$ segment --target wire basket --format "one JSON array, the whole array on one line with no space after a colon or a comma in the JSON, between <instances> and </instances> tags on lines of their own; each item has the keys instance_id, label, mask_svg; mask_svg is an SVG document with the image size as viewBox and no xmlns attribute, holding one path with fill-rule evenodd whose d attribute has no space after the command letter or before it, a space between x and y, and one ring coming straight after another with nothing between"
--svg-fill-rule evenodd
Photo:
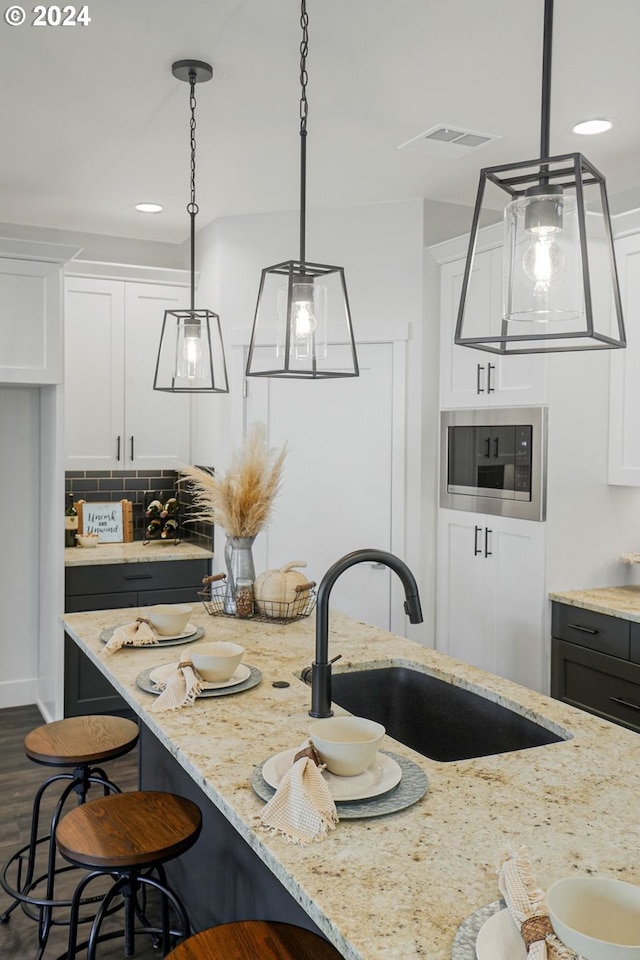
<instances>
[{"instance_id":1,"label":"wire basket","mask_svg":"<svg viewBox=\"0 0 640 960\"><path fill-rule=\"evenodd\" d=\"M288 624L309 616L315 607L317 598L314 583L308 584L297 598L292 601L273 601L261 600L259 610L256 603L253 614L240 618L237 613L229 613L225 611L226 584L209 583L198 594L208 614L212 616L223 616L240 619L283 624Z\"/></svg>"}]
</instances>

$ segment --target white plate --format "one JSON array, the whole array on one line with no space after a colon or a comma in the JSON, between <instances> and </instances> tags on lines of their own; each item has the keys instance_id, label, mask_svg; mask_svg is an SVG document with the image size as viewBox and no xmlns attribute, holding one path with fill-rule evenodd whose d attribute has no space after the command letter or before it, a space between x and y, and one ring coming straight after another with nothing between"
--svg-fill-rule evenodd
<instances>
[{"instance_id":1,"label":"white plate","mask_svg":"<svg viewBox=\"0 0 640 960\"><path fill-rule=\"evenodd\" d=\"M527 952L523 939L508 909L503 909L489 918L483 925L478 933L476 943L476 953L478 960L526 960Z\"/></svg>"},{"instance_id":2,"label":"white plate","mask_svg":"<svg viewBox=\"0 0 640 960\"><path fill-rule=\"evenodd\" d=\"M165 635L157 634L159 643L174 640L185 639L193 635L198 630L197 626L192 623L188 623L180 634L174 635Z\"/></svg>"},{"instance_id":3,"label":"white plate","mask_svg":"<svg viewBox=\"0 0 640 960\"><path fill-rule=\"evenodd\" d=\"M339 777L324 770L322 774L327 782L334 801L350 801L367 799L378 796L389 791L399 783L402 777L402 770L397 762L385 754L378 753L375 762L360 775L352 777ZM282 752L268 759L263 765L262 776L271 787L276 788L291 765L294 757L300 748L294 748Z\"/></svg>"},{"instance_id":4,"label":"white plate","mask_svg":"<svg viewBox=\"0 0 640 960\"><path fill-rule=\"evenodd\" d=\"M212 690L230 687L243 682L249 678L251 672L249 666L241 663L233 675L227 681L221 682L202 681L202 686L204 690ZM149 676L150 681L155 684L159 681L165 681L167 678L178 665L178 661L169 664L163 665L150 671Z\"/></svg>"}]
</instances>

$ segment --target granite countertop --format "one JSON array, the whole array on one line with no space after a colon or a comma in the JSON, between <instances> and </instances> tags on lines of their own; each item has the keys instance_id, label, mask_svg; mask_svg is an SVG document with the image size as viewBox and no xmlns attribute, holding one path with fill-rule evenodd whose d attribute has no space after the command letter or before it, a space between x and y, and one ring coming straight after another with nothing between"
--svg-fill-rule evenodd
<instances>
[{"instance_id":1,"label":"granite countertop","mask_svg":"<svg viewBox=\"0 0 640 960\"><path fill-rule=\"evenodd\" d=\"M548 594L551 600L631 621L640 622L640 585L627 585L623 586L556 592Z\"/></svg>"},{"instance_id":2,"label":"granite countertop","mask_svg":"<svg viewBox=\"0 0 640 960\"><path fill-rule=\"evenodd\" d=\"M510 705L571 737L567 741L522 751L450 763L429 760L387 737L385 748L416 761L429 777L429 792L406 811L375 819L341 821L324 841L302 848L254 828L254 817L263 804L249 786L254 767L273 754L299 744L308 735L310 694L297 675L314 657L314 617L284 626L207 616L204 610L195 612L193 622L205 627L205 640L229 639L241 642L247 650L245 661L262 670L262 684L241 694L198 701L193 707L155 715L146 711L154 696L136 688L136 676L147 667L176 660L178 648L124 649L106 658L99 632L132 619L136 611L129 609L64 615L65 630L105 674L142 719L348 960L449 960L456 928L474 911L499 898L494 863L507 846L527 845L537 881L544 887L566 875L612 876L640 884L640 826L636 802L640 791L640 737L633 732L364 623L333 613L331 618L330 657L342 653L339 670L386 661L418 664L418 668L464 687L484 691L490 699ZM273 688L274 680L289 680L290 687Z\"/></svg>"},{"instance_id":3,"label":"granite countertop","mask_svg":"<svg viewBox=\"0 0 640 960\"><path fill-rule=\"evenodd\" d=\"M188 539L175 544L173 540L157 540L145 544L141 541L126 543L101 543L94 547L86 548L79 546L64 549L65 566L82 566L159 561L206 559L214 557L212 551L199 545L192 544Z\"/></svg>"}]
</instances>

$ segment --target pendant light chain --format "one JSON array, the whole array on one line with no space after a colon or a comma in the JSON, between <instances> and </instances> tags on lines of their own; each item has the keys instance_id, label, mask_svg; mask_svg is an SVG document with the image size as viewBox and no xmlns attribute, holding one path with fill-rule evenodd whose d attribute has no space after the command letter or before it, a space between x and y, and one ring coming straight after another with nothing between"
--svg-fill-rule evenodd
<instances>
[{"instance_id":1,"label":"pendant light chain","mask_svg":"<svg viewBox=\"0 0 640 960\"><path fill-rule=\"evenodd\" d=\"M306 64L308 52L308 26L309 20L306 8L306 0L301 0L301 7L300 24L302 31L302 39L300 45L300 79L301 93L299 106L300 128L300 261L304 265L306 254L305 244L306 240L306 146L308 107L306 91L308 80Z\"/></svg>"},{"instance_id":2,"label":"pendant light chain","mask_svg":"<svg viewBox=\"0 0 640 960\"><path fill-rule=\"evenodd\" d=\"M196 171L196 98L195 94L196 74L193 70L189 75L190 91L190 96L189 100L191 113L190 122L190 201L186 207L190 217L191 287L191 310L195 310L195 218L199 210L196 200L196 189L195 185Z\"/></svg>"}]
</instances>

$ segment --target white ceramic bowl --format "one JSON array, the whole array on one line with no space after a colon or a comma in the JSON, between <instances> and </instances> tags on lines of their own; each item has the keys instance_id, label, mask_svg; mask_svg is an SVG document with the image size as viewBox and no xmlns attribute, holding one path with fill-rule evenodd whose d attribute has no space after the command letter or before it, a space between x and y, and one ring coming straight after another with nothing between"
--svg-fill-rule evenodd
<instances>
[{"instance_id":1,"label":"white ceramic bowl","mask_svg":"<svg viewBox=\"0 0 640 960\"><path fill-rule=\"evenodd\" d=\"M143 611L159 635L166 636L177 636L183 632L193 611L193 607L187 604L160 604L148 607Z\"/></svg>"},{"instance_id":2,"label":"white ceramic bowl","mask_svg":"<svg viewBox=\"0 0 640 960\"><path fill-rule=\"evenodd\" d=\"M559 939L586 960L640 960L640 886L614 879L582 878L565 878L551 885L547 893L547 905L552 926Z\"/></svg>"},{"instance_id":3,"label":"white ceramic bowl","mask_svg":"<svg viewBox=\"0 0 640 960\"><path fill-rule=\"evenodd\" d=\"M212 682L223 682L231 678L241 663L245 648L235 643L221 641L217 642L201 643L191 648L190 653L193 665L203 679Z\"/></svg>"},{"instance_id":4,"label":"white ceramic bowl","mask_svg":"<svg viewBox=\"0 0 640 960\"><path fill-rule=\"evenodd\" d=\"M99 542L99 535L96 533L89 533L85 534L76 534L76 540L78 544L82 547L87 548L95 547Z\"/></svg>"},{"instance_id":5,"label":"white ceramic bowl","mask_svg":"<svg viewBox=\"0 0 640 960\"><path fill-rule=\"evenodd\" d=\"M349 716L335 716L315 721L310 725L309 736L321 759L331 773L340 776L356 776L365 771L374 761L386 731L383 725L363 717Z\"/></svg>"}]
</instances>

